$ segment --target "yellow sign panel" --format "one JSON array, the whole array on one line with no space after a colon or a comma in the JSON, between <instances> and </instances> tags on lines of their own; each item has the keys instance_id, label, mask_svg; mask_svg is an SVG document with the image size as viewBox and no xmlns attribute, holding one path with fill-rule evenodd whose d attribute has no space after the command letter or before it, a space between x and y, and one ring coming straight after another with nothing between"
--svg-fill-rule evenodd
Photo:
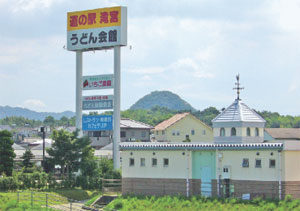
<instances>
[{"instance_id":1,"label":"yellow sign panel","mask_svg":"<svg viewBox=\"0 0 300 211\"><path fill-rule=\"evenodd\" d=\"M80 51L99 50L111 48L115 46L127 46L127 7L112 7L110 8L102 8L91 10L71 12L67 13L67 49L71 51L75 51L82 50Z\"/></svg>"},{"instance_id":2,"label":"yellow sign panel","mask_svg":"<svg viewBox=\"0 0 300 211\"><path fill-rule=\"evenodd\" d=\"M120 26L121 24L121 7L112 7L110 8L105 8L90 10L83 11L71 12L68 13L67 22L67 31L79 30L84 29L101 28L105 27Z\"/></svg>"}]
</instances>

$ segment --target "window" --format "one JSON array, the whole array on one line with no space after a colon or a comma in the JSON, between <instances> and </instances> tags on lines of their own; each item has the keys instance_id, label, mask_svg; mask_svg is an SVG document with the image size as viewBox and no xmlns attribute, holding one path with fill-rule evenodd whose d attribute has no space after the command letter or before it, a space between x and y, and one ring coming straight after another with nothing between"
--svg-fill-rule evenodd
<instances>
[{"instance_id":1,"label":"window","mask_svg":"<svg viewBox=\"0 0 300 211\"><path fill-rule=\"evenodd\" d=\"M146 131L142 131L141 134L142 137L146 137Z\"/></svg>"},{"instance_id":2,"label":"window","mask_svg":"<svg viewBox=\"0 0 300 211\"><path fill-rule=\"evenodd\" d=\"M101 131L94 131L93 133L93 137L101 137Z\"/></svg>"},{"instance_id":3,"label":"window","mask_svg":"<svg viewBox=\"0 0 300 211\"><path fill-rule=\"evenodd\" d=\"M145 158L141 158L140 161L140 165L141 167L145 167Z\"/></svg>"},{"instance_id":4,"label":"window","mask_svg":"<svg viewBox=\"0 0 300 211\"><path fill-rule=\"evenodd\" d=\"M202 133L202 135L206 135L206 130L203 130Z\"/></svg>"},{"instance_id":5,"label":"window","mask_svg":"<svg viewBox=\"0 0 300 211\"><path fill-rule=\"evenodd\" d=\"M242 167L247 168L249 167L249 159L245 158L244 158L242 163Z\"/></svg>"},{"instance_id":6,"label":"window","mask_svg":"<svg viewBox=\"0 0 300 211\"><path fill-rule=\"evenodd\" d=\"M131 131L131 137L134 137L135 135L135 131Z\"/></svg>"},{"instance_id":7,"label":"window","mask_svg":"<svg viewBox=\"0 0 300 211\"><path fill-rule=\"evenodd\" d=\"M228 167L224 167L223 170L224 173L228 173L229 172Z\"/></svg>"},{"instance_id":8,"label":"window","mask_svg":"<svg viewBox=\"0 0 300 211\"><path fill-rule=\"evenodd\" d=\"M247 136L251 136L251 131L249 127L247 129Z\"/></svg>"},{"instance_id":9,"label":"window","mask_svg":"<svg viewBox=\"0 0 300 211\"><path fill-rule=\"evenodd\" d=\"M259 136L259 129L257 128L255 128L255 136Z\"/></svg>"},{"instance_id":10,"label":"window","mask_svg":"<svg viewBox=\"0 0 300 211\"><path fill-rule=\"evenodd\" d=\"M164 158L163 161L163 163L164 167L168 167L169 165L169 159L168 158Z\"/></svg>"},{"instance_id":11,"label":"window","mask_svg":"<svg viewBox=\"0 0 300 211\"><path fill-rule=\"evenodd\" d=\"M181 135L180 134L180 131L177 131L177 136Z\"/></svg>"},{"instance_id":12,"label":"window","mask_svg":"<svg viewBox=\"0 0 300 211\"><path fill-rule=\"evenodd\" d=\"M255 168L261 168L261 159L256 159L255 162Z\"/></svg>"},{"instance_id":13,"label":"window","mask_svg":"<svg viewBox=\"0 0 300 211\"><path fill-rule=\"evenodd\" d=\"M93 137L93 131L88 131L88 137Z\"/></svg>"},{"instance_id":14,"label":"window","mask_svg":"<svg viewBox=\"0 0 300 211\"><path fill-rule=\"evenodd\" d=\"M175 130L173 130L172 133L173 136L175 136Z\"/></svg>"},{"instance_id":15,"label":"window","mask_svg":"<svg viewBox=\"0 0 300 211\"><path fill-rule=\"evenodd\" d=\"M121 137L126 137L126 132L125 131L121 131Z\"/></svg>"},{"instance_id":16,"label":"window","mask_svg":"<svg viewBox=\"0 0 300 211\"><path fill-rule=\"evenodd\" d=\"M270 159L269 162L269 167L271 168L275 168L276 167L276 163L275 159Z\"/></svg>"},{"instance_id":17,"label":"window","mask_svg":"<svg viewBox=\"0 0 300 211\"><path fill-rule=\"evenodd\" d=\"M220 136L225 136L225 129L224 128L220 128Z\"/></svg>"},{"instance_id":18,"label":"window","mask_svg":"<svg viewBox=\"0 0 300 211\"><path fill-rule=\"evenodd\" d=\"M134 166L134 158L130 158L129 162L129 166Z\"/></svg>"},{"instance_id":19,"label":"window","mask_svg":"<svg viewBox=\"0 0 300 211\"><path fill-rule=\"evenodd\" d=\"M195 135L195 130L193 128L191 131L191 135Z\"/></svg>"},{"instance_id":20,"label":"window","mask_svg":"<svg viewBox=\"0 0 300 211\"><path fill-rule=\"evenodd\" d=\"M236 136L236 128L232 127L234 128L231 128L231 136Z\"/></svg>"},{"instance_id":21,"label":"window","mask_svg":"<svg viewBox=\"0 0 300 211\"><path fill-rule=\"evenodd\" d=\"M163 130L162 133L163 136L165 134L165 130Z\"/></svg>"},{"instance_id":22,"label":"window","mask_svg":"<svg viewBox=\"0 0 300 211\"><path fill-rule=\"evenodd\" d=\"M156 167L157 165L157 159L156 158L152 158L152 167Z\"/></svg>"}]
</instances>

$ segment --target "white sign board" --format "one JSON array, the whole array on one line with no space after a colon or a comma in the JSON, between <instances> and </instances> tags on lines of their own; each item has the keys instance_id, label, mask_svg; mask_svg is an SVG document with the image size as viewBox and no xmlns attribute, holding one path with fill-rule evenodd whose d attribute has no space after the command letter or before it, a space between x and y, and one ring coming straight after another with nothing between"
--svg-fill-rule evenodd
<instances>
[{"instance_id":1,"label":"white sign board","mask_svg":"<svg viewBox=\"0 0 300 211\"><path fill-rule=\"evenodd\" d=\"M102 8L98 9L72 12L68 12L67 23L67 49L73 51L79 50L83 51L105 49L110 48L116 46L127 46L127 7L118 7Z\"/></svg>"},{"instance_id":2,"label":"white sign board","mask_svg":"<svg viewBox=\"0 0 300 211\"><path fill-rule=\"evenodd\" d=\"M104 89L109 89L113 88L114 81L113 78L113 74L109 74L105 75L101 75L87 76L83 76L82 80L82 84L83 90L87 90Z\"/></svg>"},{"instance_id":3,"label":"white sign board","mask_svg":"<svg viewBox=\"0 0 300 211\"><path fill-rule=\"evenodd\" d=\"M84 96L82 102L82 109L85 110L95 110L112 109L113 107L113 95L97 95L95 96Z\"/></svg>"}]
</instances>

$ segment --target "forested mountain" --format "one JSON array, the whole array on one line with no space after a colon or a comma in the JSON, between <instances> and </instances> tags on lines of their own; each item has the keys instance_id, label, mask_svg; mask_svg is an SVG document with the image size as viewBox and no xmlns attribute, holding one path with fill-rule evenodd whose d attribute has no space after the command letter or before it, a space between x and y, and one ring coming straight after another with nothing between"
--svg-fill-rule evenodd
<instances>
[{"instance_id":1,"label":"forested mountain","mask_svg":"<svg viewBox=\"0 0 300 211\"><path fill-rule=\"evenodd\" d=\"M195 109L188 103L182 99L177 95L169 91L154 91L140 99L134 104L129 108L133 110L142 109L150 109L156 106L168 108L168 109L178 111L184 110L195 111Z\"/></svg>"},{"instance_id":2,"label":"forested mountain","mask_svg":"<svg viewBox=\"0 0 300 211\"><path fill-rule=\"evenodd\" d=\"M205 123L211 126L211 120L221 112L214 107L210 107L203 110L196 110L189 104L177 95L167 91L156 91L145 96L139 100L129 109L121 112L121 116L124 118L128 118L146 123L150 125L154 126L167 119L177 113L190 112ZM52 126L75 126L75 113L70 111L60 113L46 112L37 112L22 108L15 108L7 106L4 107L0 106L0 125L13 125L20 126L29 125L33 127L38 126L42 124ZM281 115L277 112L263 111L255 111L266 120L266 127L271 128L281 127L292 128L300 128L300 116ZM112 112L104 112L107 114L112 114ZM91 114L95 114L98 112L91 112Z\"/></svg>"},{"instance_id":3,"label":"forested mountain","mask_svg":"<svg viewBox=\"0 0 300 211\"><path fill-rule=\"evenodd\" d=\"M0 119L2 119L6 117L17 116L26 118L34 120L38 120L43 121L47 116L51 116L55 118L53 119L59 119L64 116L70 118L76 115L75 114L75 113L70 111L60 112L61 113L49 112L38 112L34 111L24 108L16 107L4 106L0 106Z\"/></svg>"}]
</instances>

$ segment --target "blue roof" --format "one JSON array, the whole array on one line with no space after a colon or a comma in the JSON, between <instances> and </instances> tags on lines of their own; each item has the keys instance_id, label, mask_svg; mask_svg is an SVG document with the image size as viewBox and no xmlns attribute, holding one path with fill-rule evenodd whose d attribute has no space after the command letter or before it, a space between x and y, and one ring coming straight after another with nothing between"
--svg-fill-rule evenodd
<instances>
[{"instance_id":1,"label":"blue roof","mask_svg":"<svg viewBox=\"0 0 300 211\"><path fill-rule=\"evenodd\" d=\"M242 100L235 100L231 105L216 117L212 120L213 123L218 122L254 122L265 123L266 121L259 115L245 104L240 101Z\"/></svg>"}]
</instances>

